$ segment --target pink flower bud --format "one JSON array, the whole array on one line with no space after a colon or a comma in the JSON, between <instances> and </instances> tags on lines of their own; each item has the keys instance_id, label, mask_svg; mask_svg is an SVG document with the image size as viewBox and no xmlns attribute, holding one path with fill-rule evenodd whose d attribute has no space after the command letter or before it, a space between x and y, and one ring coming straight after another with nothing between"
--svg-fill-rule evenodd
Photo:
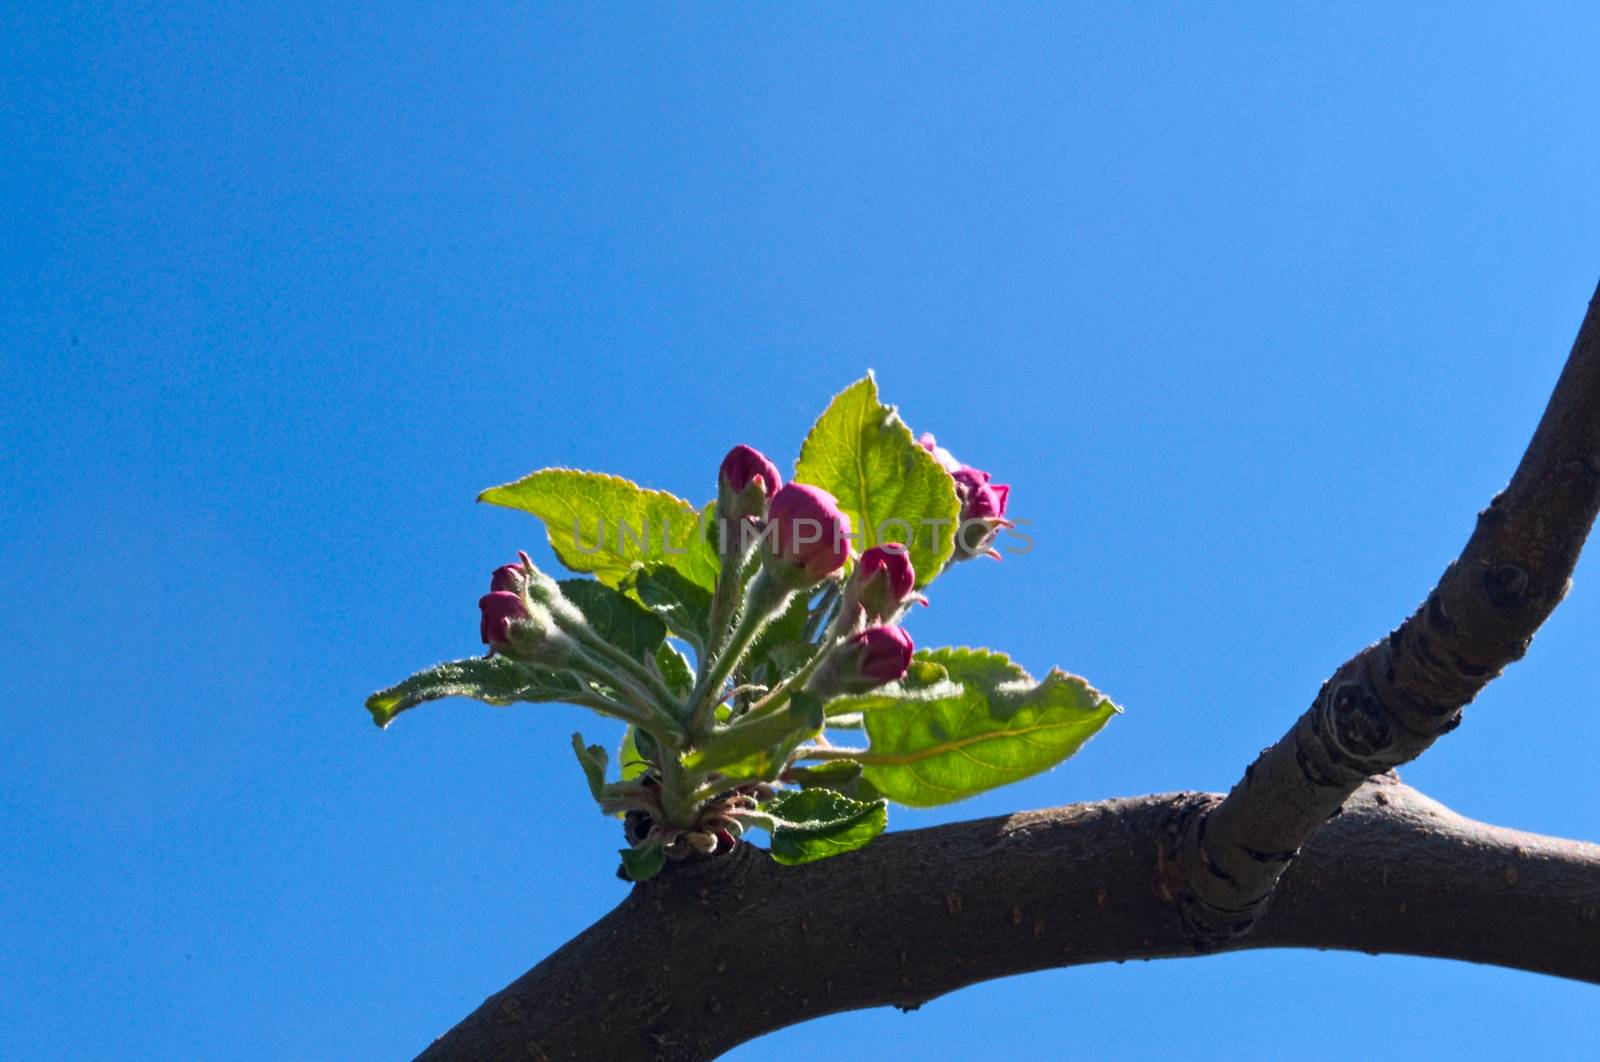
<instances>
[{"instance_id":1,"label":"pink flower bud","mask_svg":"<svg viewBox=\"0 0 1600 1062\"><path fill-rule=\"evenodd\" d=\"M743 549L750 542L747 533L766 513L769 501L781 486L781 478L772 462L757 450L742 444L729 451L720 467L717 505L718 525L724 552Z\"/></svg>"},{"instance_id":2,"label":"pink flower bud","mask_svg":"<svg viewBox=\"0 0 1600 1062\"><path fill-rule=\"evenodd\" d=\"M525 574L523 567L519 564L503 565L494 571L491 578L491 592L503 592L521 593Z\"/></svg>"},{"instance_id":3,"label":"pink flower bud","mask_svg":"<svg viewBox=\"0 0 1600 1062\"><path fill-rule=\"evenodd\" d=\"M481 614L480 632L483 643L498 651L504 651L509 644L511 628L514 623L531 619L530 611L520 594L504 590L496 590L482 597L479 603Z\"/></svg>"},{"instance_id":4,"label":"pink flower bud","mask_svg":"<svg viewBox=\"0 0 1600 1062\"><path fill-rule=\"evenodd\" d=\"M896 681L904 676L912 659L914 644L909 634L899 627L878 626L870 628L854 636L845 646L856 655L856 672L862 680L871 682L873 687Z\"/></svg>"},{"instance_id":5,"label":"pink flower bud","mask_svg":"<svg viewBox=\"0 0 1600 1062\"><path fill-rule=\"evenodd\" d=\"M815 584L842 568L850 554L851 524L832 494L820 487L789 482L776 492L769 507L767 528L763 535L764 558L769 568L777 571L786 584L798 587Z\"/></svg>"},{"instance_id":6,"label":"pink flower bud","mask_svg":"<svg viewBox=\"0 0 1600 1062\"><path fill-rule=\"evenodd\" d=\"M925 433L918 441L952 477L960 504L960 522L957 529L954 560L962 560L979 555L987 555L999 559L999 553L992 548L995 537L1000 528L1015 526L1006 517L1009 492L1009 485L991 483L989 472L963 464L942 447L937 447L933 435Z\"/></svg>"},{"instance_id":7,"label":"pink flower bud","mask_svg":"<svg viewBox=\"0 0 1600 1062\"><path fill-rule=\"evenodd\" d=\"M783 484L775 466L765 455L751 447L741 444L732 448L725 457L720 468L720 478L734 494L741 493L754 481L759 479L766 498L770 500Z\"/></svg>"},{"instance_id":8,"label":"pink flower bud","mask_svg":"<svg viewBox=\"0 0 1600 1062\"><path fill-rule=\"evenodd\" d=\"M806 684L806 690L825 699L838 694L856 694L869 692L903 677L910 665L914 648L911 637L900 627L877 625L856 633L834 647Z\"/></svg>"},{"instance_id":9,"label":"pink flower bud","mask_svg":"<svg viewBox=\"0 0 1600 1062\"><path fill-rule=\"evenodd\" d=\"M915 573L905 546L898 543L888 543L883 546L871 547L863 553L846 588L842 603L838 630L844 632L862 625L892 622L913 594L915 585Z\"/></svg>"},{"instance_id":10,"label":"pink flower bud","mask_svg":"<svg viewBox=\"0 0 1600 1062\"><path fill-rule=\"evenodd\" d=\"M883 546L871 547L862 554L857 569L863 582L868 582L881 572L890 596L897 602L901 601L911 593L915 585L915 574L905 546L899 543L888 543Z\"/></svg>"},{"instance_id":11,"label":"pink flower bud","mask_svg":"<svg viewBox=\"0 0 1600 1062\"><path fill-rule=\"evenodd\" d=\"M991 483L989 473L968 466L951 473L957 484L957 492L962 502L961 520L1004 520L1010 486Z\"/></svg>"}]
</instances>

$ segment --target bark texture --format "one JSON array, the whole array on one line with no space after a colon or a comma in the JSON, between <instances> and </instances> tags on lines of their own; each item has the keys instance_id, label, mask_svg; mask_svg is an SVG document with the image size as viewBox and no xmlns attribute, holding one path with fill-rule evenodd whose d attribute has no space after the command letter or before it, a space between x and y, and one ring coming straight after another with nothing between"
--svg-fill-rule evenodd
<instances>
[{"instance_id":1,"label":"bark texture","mask_svg":"<svg viewBox=\"0 0 1600 1062\"><path fill-rule=\"evenodd\" d=\"M1534 632L1561 600L1600 502L1600 304L1593 300L1551 401L1509 486L1481 513L1469 542L1416 612L1392 633L1338 668L1286 735L1262 753L1226 797L1192 792L1115 800L890 834L848 857L785 869L751 846L703 864L680 866L635 889L618 908L488 1001L423 1053L423 1059L704 1059L781 1026L843 1010L889 1004L907 1007L977 981L1051 967L1264 947L1312 947L1415 954L1490 963L1600 983L1600 846L1503 830L1465 819L1399 783L1390 773L1459 723L1462 707L1526 650Z\"/></svg>"},{"instance_id":2,"label":"bark texture","mask_svg":"<svg viewBox=\"0 0 1600 1062\"><path fill-rule=\"evenodd\" d=\"M907 1008L974 982L1048 968L1116 960L1182 957L1199 953L1192 931L1172 902L1181 825L1194 809L1220 799L1208 794L1181 793L1099 802L889 834L849 857L784 868L750 845L728 858L681 867L639 886L611 913L487 1002L422 1054L422 1059L704 1060L773 1029L838 1011L889 1004ZM1251 935L1227 948L1314 947L1456 958L1600 982L1600 846L1495 828L1462 817L1388 777L1363 787L1340 817L1318 832L1280 883L1279 896Z\"/></svg>"},{"instance_id":3,"label":"bark texture","mask_svg":"<svg viewBox=\"0 0 1600 1062\"><path fill-rule=\"evenodd\" d=\"M1462 708L1509 664L1524 656L1534 633L1562 600L1600 502L1600 299L1597 291L1542 419L1509 485L1479 514L1473 535L1420 607L1395 630L1339 667L1285 736L1263 751L1219 806L1198 809L1186 822L1180 856L1184 871L1178 905L1204 945L1219 946L1250 933L1298 848L1365 780L1412 760L1460 722Z\"/></svg>"}]
</instances>

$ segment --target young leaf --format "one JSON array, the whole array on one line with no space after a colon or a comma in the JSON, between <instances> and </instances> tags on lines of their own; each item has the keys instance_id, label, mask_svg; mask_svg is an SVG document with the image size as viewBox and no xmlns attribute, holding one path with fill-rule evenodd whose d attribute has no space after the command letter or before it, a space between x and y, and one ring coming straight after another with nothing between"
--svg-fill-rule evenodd
<instances>
[{"instance_id":1,"label":"young leaf","mask_svg":"<svg viewBox=\"0 0 1600 1062\"><path fill-rule=\"evenodd\" d=\"M619 850L624 871L630 879L636 882L643 882L653 877L661 871L665 864L665 853L659 844L650 844L641 848L629 848Z\"/></svg>"},{"instance_id":2,"label":"young leaf","mask_svg":"<svg viewBox=\"0 0 1600 1062\"><path fill-rule=\"evenodd\" d=\"M805 595L796 594L785 609L770 621L756 637L747 653L744 669L747 674L753 674L756 668L763 663L780 664L778 659L791 647L796 647L786 654L792 656L801 652L810 653L812 646L802 643L806 623L809 613Z\"/></svg>"},{"instance_id":3,"label":"young leaf","mask_svg":"<svg viewBox=\"0 0 1600 1062\"><path fill-rule=\"evenodd\" d=\"M784 775L784 780L798 785L802 788L825 788L837 790L860 777L863 769L859 763L846 760L834 760L812 765L791 767Z\"/></svg>"},{"instance_id":4,"label":"young leaf","mask_svg":"<svg viewBox=\"0 0 1600 1062\"><path fill-rule=\"evenodd\" d=\"M797 724L780 716L768 717L761 725L744 732L725 732L712 739L710 743L688 753L683 760L684 769L696 774L718 773L730 785L769 780L775 777L790 754L809 734Z\"/></svg>"},{"instance_id":5,"label":"young leaf","mask_svg":"<svg viewBox=\"0 0 1600 1062\"><path fill-rule=\"evenodd\" d=\"M588 579L565 579L558 582L563 595L583 613L591 628L605 640L640 661L651 659L662 645L667 630L662 620L617 590Z\"/></svg>"},{"instance_id":6,"label":"young leaf","mask_svg":"<svg viewBox=\"0 0 1600 1062\"><path fill-rule=\"evenodd\" d=\"M771 853L775 861L788 865L802 864L840 854L862 847L885 829L887 821L886 805L882 800L867 802L853 800L829 789L811 788L786 793L763 809L778 821L772 832Z\"/></svg>"},{"instance_id":7,"label":"young leaf","mask_svg":"<svg viewBox=\"0 0 1600 1062\"><path fill-rule=\"evenodd\" d=\"M575 732L572 736L573 749L583 770L593 797L598 801L602 799L605 782L605 774L609 757L604 747L597 745L586 746L581 734Z\"/></svg>"},{"instance_id":8,"label":"young leaf","mask_svg":"<svg viewBox=\"0 0 1600 1062\"><path fill-rule=\"evenodd\" d=\"M823 722L823 704L814 696L798 690L781 709L756 720L744 720L711 736L706 743L685 755L682 762L685 769L696 774L718 773L730 784L774 779L797 745L820 732Z\"/></svg>"},{"instance_id":9,"label":"young leaf","mask_svg":"<svg viewBox=\"0 0 1600 1062\"><path fill-rule=\"evenodd\" d=\"M703 505L698 515L698 522L688 541L687 554L676 560L675 567L692 582L709 590L714 589L720 569L720 563L715 515L716 501Z\"/></svg>"},{"instance_id":10,"label":"young leaf","mask_svg":"<svg viewBox=\"0 0 1600 1062\"><path fill-rule=\"evenodd\" d=\"M655 657L657 665L669 690L679 696L686 698L692 690L694 679L693 669L686 657L670 644L662 644L656 651Z\"/></svg>"},{"instance_id":11,"label":"young leaf","mask_svg":"<svg viewBox=\"0 0 1600 1062\"><path fill-rule=\"evenodd\" d=\"M665 563L707 590L715 584L715 552L708 562L705 542L694 543L696 536L703 537L699 512L687 502L665 492L646 489L620 477L565 469L546 469L480 493L480 501L529 512L543 520L551 546L562 563L575 572L592 573L608 586L619 587L639 563Z\"/></svg>"},{"instance_id":12,"label":"young leaf","mask_svg":"<svg viewBox=\"0 0 1600 1062\"><path fill-rule=\"evenodd\" d=\"M946 668L929 660L927 651L916 653L908 667L906 675L894 685L869 694L840 696L830 700L824 705L829 727L862 728L862 704L881 704L881 697L893 695L897 702L934 700L941 697L959 694L960 686L952 680Z\"/></svg>"},{"instance_id":13,"label":"young leaf","mask_svg":"<svg viewBox=\"0 0 1600 1062\"><path fill-rule=\"evenodd\" d=\"M365 703L378 727L386 727L397 714L423 702L453 696L465 696L497 706L505 706L518 701L535 702L557 701L593 706L593 690L575 676L524 665L501 656L453 661L439 664L413 675L394 686L371 695Z\"/></svg>"},{"instance_id":14,"label":"young leaf","mask_svg":"<svg viewBox=\"0 0 1600 1062\"><path fill-rule=\"evenodd\" d=\"M927 807L952 802L1044 771L1072 755L1120 709L1078 677L1054 669L1039 683L1002 654L977 649L939 649L916 654L920 664L900 683L871 694L839 699L829 704L829 711L861 711L870 749L857 760L864 765L863 777L887 798L906 805Z\"/></svg>"},{"instance_id":15,"label":"young leaf","mask_svg":"<svg viewBox=\"0 0 1600 1062\"><path fill-rule=\"evenodd\" d=\"M833 493L852 523L861 551L886 541L907 543L919 588L931 582L951 555L960 512L953 479L916 441L893 407L880 403L875 380L871 373L836 396L811 430L802 447L795 475L796 481L822 487Z\"/></svg>"},{"instance_id":16,"label":"young leaf","mask_svg":"<svg viewBox=\"0 0 1600 1062\"><path fill-rule=\"evenodd\" d=\"M664 564L654 564L641 569L631 582L631 589L643 604L663 620L670 631L690 644L698 654L703 654L708 636L711 593L673 568Z\"/></svg>"},{"instance_id":17,"label":"young leaf","mask_svg":"<svg viewBox=\"0 0 1600 1062\"><path fill-rule=\"evenodd\" d=\"M795 670L815 653L816 646L804 640L804 632L809 613L805 595L796 595L788 607L770 622L755 638L740 669L740 680L771 686Z\"/></svg>"},{"instance_id":18,"label":"young leaf","mask_svg":"<svg viewBox=\"0 0 1600 1062\"><path fill-rule=\"evenodd\" d=\"M620 776L623 781L630 781L642 775L652 766L655 747L654 741L630 725L625 733L618 757Z\"/></svg>"},{"instance_id":19,"label":"young leaf","mask_svg":"<svg viewBox=\"0 0 1600 1062\"><path fill-rule=\"evenodd\" d=\"M804 789L823 788L832 790L859 801L873 801L881 796L872 785L862 777L863 768L861 764L846 760L835 760L812 765L791 767L783 774L783 779Z\"/></svg>"}]
</instances>

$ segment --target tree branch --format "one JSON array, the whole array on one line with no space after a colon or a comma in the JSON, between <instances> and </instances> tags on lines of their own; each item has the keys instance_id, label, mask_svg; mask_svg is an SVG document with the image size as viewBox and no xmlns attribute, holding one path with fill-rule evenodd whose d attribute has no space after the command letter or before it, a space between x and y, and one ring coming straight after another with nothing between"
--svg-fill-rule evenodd
<instances>
[{"instance_id":1,"label":"tree branch","mask_svg":"<svg viewBox=\"0 0 1600 1062\"><path fill-rule=\"evenodd\" d=\"M1507 665L1523 657L1534 633L1562 599L1600 503L1600 295L1597 291L1543 417L1509 485L1479 515L1475 532L1425 601L1400 627L1338 668L1287 734L1262 752L1219 806L1200 810L1186 822L1180 856L1183 869L1179 906L1202 940L1217 946L1250 933L1296 850L1365 780L1414 759L1459 722L1462 708Z\"/></svg>"},{"instance_id":2,"label":"tree branch","mask_svg":"<svg viewBox=\"0 0 1600 1062\"><path fill-rule=\"evenodd\" d=\"M1600 296L1597 291L1545 414L1510 484L1479 516L1475 533L1419 609L1392 633L1339 668L1287 735L1262 753L1227 797L1181 794L1119 800L891 834L849 857L788 869L746 844L727 857L679 867L635 889L624 904L487 1002L423 1054L424 1059L701 1059L784 1025L843 1010L886 1004L909 1007L969 983L1038 969L1118 959L1179 957L1206 950L1293 946L1408 953L1492 963L1600 983L1600 847L1498 829L1464 819L1384 775L1458 724L1462 707L1526 649L1533 634L1561 600L1600 503Z\"/></svg>"},{"instance_id":3,"label":"tree branch","mask_svg":"<svg viewBox=\"0 0 1600 1062\"><path fill-rule=\"evenodd\" d=\"M1116 960L1196 955L1198 942L1172 902L1181 823L1195 811L1221 799L1207 794L1171 794L1073 806L890 834L848 857L796 867L781 867L747 844L730 857L682 867L635 888L617 909L499 993L423 1053L422 1059L705 1059L774 1029L829 1013L887 1004L908 1008L967 984L1041 969ZM1389 777L1363 787L1340 818L1316 833L1282 881L1277 899L1254 933L1230 948L1307 947L1415 954L1485 962L1600 983L1600 846L1491 827L1463 818Z\"/></svg>"}]
</instances>

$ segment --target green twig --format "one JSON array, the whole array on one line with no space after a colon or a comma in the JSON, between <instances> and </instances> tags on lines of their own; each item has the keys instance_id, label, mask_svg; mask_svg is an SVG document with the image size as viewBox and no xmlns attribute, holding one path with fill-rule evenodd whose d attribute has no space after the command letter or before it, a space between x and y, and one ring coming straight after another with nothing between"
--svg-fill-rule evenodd
<instances>
[{"instance_id":1,"label":"green twig","mask_svg":"<svg viewBox=\"0 0 1600 1062\"><path fill-rule=\"evenodd\" d=\"M819 761L846 760L862 762L869 756L871 750L862 748L849 748L829 746L816 746L802 746L796 749L792 756L792 760L815 760Z\"/></svg>"},{"instance_id":2,"label":"green twig","mask_svg":"<svg viewBox=\"0 0 1600 1062\"><path fill-rule=\"evenodd\" d=\"M691 734L703 734L708 730L716 704L720 703L722 688L762 629L789 601L793 591L784 589L769 578L765 572L760 572L750 583L745 596L745 602L737 623L725 642L711 658L711 662L690 698L691 710L689 728Z\"/></svg>"}]
</instances>

